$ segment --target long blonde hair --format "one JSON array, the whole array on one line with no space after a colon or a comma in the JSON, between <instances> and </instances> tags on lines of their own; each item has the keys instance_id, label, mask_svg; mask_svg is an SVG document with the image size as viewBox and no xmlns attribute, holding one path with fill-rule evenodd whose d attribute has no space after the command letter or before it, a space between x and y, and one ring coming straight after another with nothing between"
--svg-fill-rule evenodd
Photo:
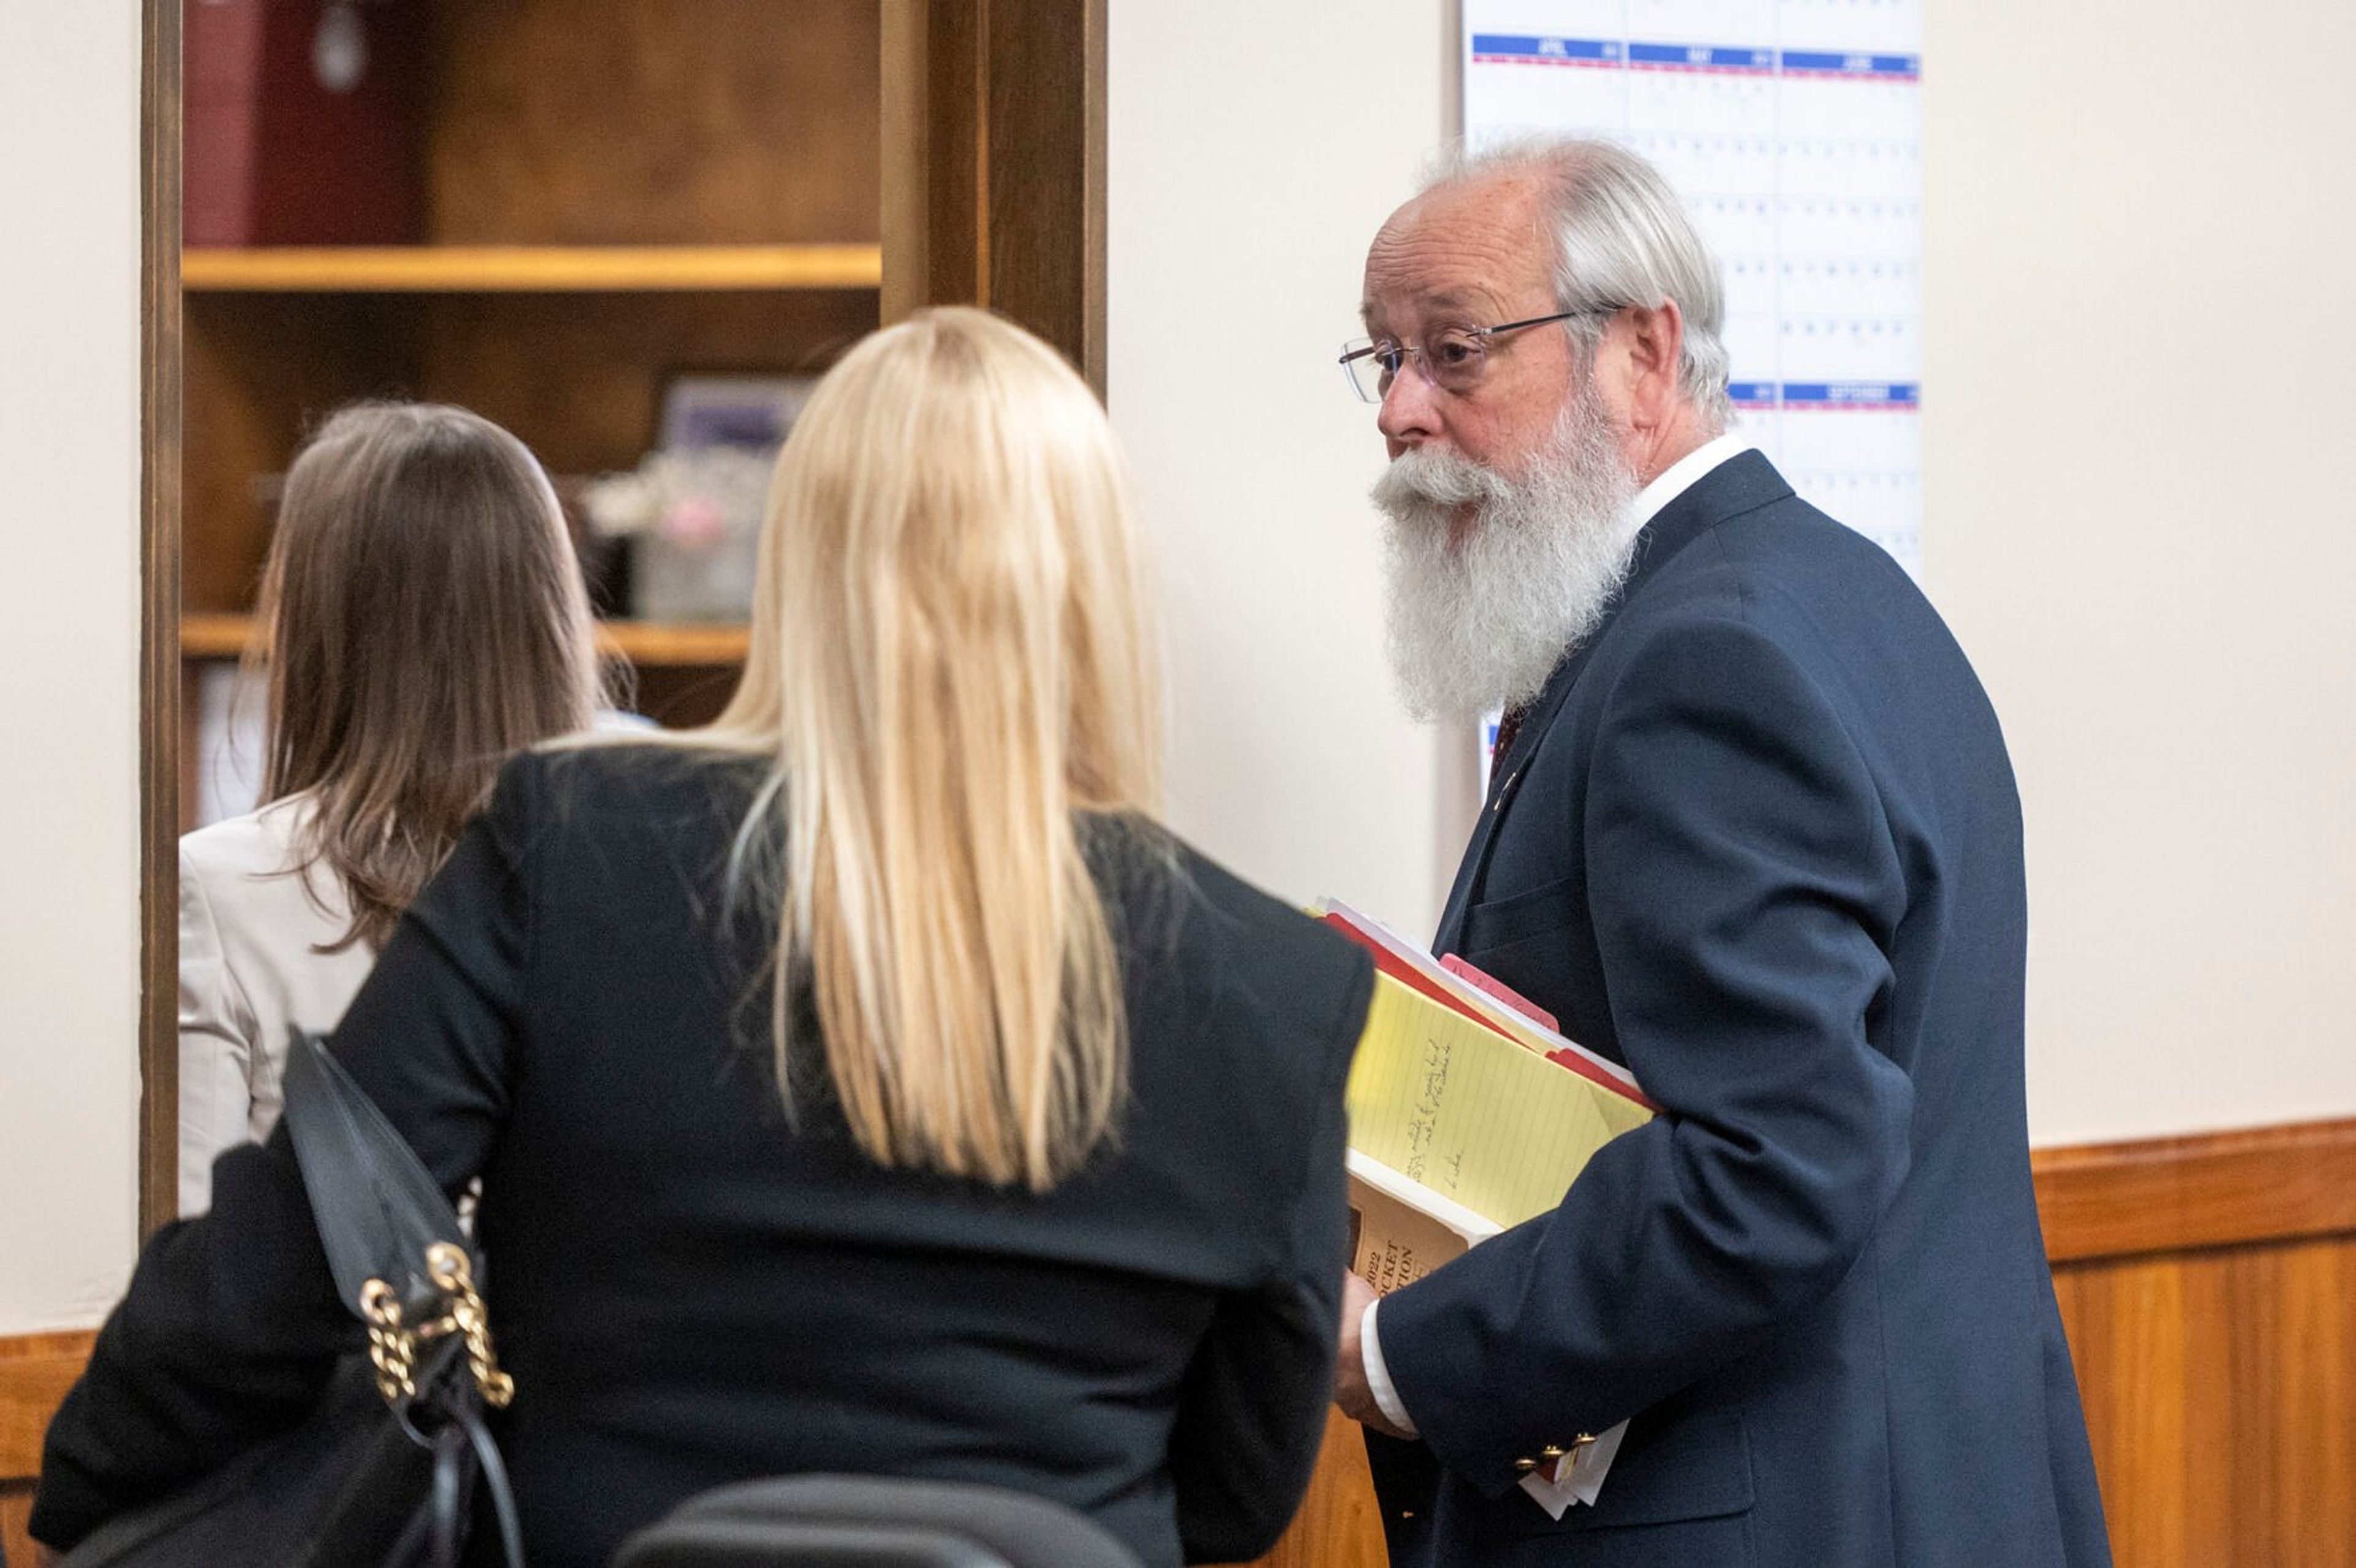
<instances>
[{"instance_id":1,"label":"long blonde hair","mask_svg":"<svg viewBox=\"0 0 2356 1568\"><path fill-rule=\"evenodd\" d=\"M773 1033L780 1083L792 1102L797 982L808 977L827 1072L856 1143L877 1161L1043 1191L1074 1171L1112 1132L1127 1091L1128 1038L1119 956L1084 851L1081 813L1150 815L1159 806L1161 694L1137 524L1120 457L1101 407L1072 369L1033 336L979 309L926 310L859 344L816 389L782 452L770 494L746 671L731 704L701 740L774 760L740 846L783 822Z\"/></svg>"},{"instance_id":2,"label":"long blonde hair","mask_svg":"<svg viewBox=\"0 0 2356 1568\"><path fill-rule=\"evenodd\" d=\"M587 595L557 500L539 463L514 435L463 408L372 401L343 408L320 426L289 467L263 576L257 651L266 679L264 799L308 792L316 807L295 845L303 870L323 864L346 893L352 924L329 949L383 944L402 912L443 862L510 752L591 722L601 680Z\"/></svg>"}]
</instances>

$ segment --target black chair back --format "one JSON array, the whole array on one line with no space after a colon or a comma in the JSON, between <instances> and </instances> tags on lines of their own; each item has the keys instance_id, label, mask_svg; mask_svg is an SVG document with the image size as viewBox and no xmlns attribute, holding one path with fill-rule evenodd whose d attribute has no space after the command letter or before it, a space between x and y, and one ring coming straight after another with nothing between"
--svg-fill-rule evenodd
<instances>
[{"instance_id":1,"label":"black chair back","mask_svg":"<svg viewBox=\"0 0 2356 1568\"><path fill-rule=\"evenodd\" d=\"M891 1477L807 1476L741 1483L701 1493L624 1543L613 1568L1142 1568L1134 1552L1095 1523L1059 1505L1021 1493L984 1486Z\"/></svg>"}]
</instances>

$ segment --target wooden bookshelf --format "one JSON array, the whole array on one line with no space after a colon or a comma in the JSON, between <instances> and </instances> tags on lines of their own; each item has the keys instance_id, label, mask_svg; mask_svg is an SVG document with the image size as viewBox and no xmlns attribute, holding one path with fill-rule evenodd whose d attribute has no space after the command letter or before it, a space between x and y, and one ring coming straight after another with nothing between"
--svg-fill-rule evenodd
<instances>
[{"instance_id":1,"label":"wooden bookshelf","mask_svg":"<svg viewBox=\"0 0 2356 1568\"><path fill-rule=\"evenodd\" d=\"M463 404L511 431L557 475L627 471L660 442L666 390L682 377L814 374L877 325L881 285L881 8L876 0L798 0L784 28L776 0L427 0L414 151L422 206L402 244L182 248L179 253L184 353L180 654L192 668L241 655L274 517L273 479L323 416L357 398L391 397ZM707 720L726 699L748 642L743 627L616 620L605 629L607 651L633 666L635 706L669 725Z\"/></svg>"},{"instance_id":2,"label":"wooden bookshelf","mask_svg":"<svg viewBox=\"0 0 2356 1568\"><path fill-rule=\"evenodd\" d=\"M182 252L182 286L193 293L646 293L878 288L883 272L880 244L838 244L588 246L494 245L424 245L405 247L193 249Z\"/></svg>"},{"instance_id":3,"label":"wooden bookshelf","mask_svg":"<svg viewBox=\"0 0 2356 1568\"><path fill-rule=\"evenodd\" d=\"M600 645L608 655L623 658L640 668L720 668L740 665L745 656L750 634L742 624L707 624L617 620L600 623ZM242 656L252 634L252 617L240 613L187 613L180 619L182 657L203 662L230 661Z\"/></svg>"}]
</instances>

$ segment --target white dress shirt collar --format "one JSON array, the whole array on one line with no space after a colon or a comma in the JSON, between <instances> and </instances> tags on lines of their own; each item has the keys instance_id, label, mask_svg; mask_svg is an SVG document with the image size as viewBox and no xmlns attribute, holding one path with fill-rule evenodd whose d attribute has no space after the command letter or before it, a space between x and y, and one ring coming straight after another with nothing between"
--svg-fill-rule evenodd
<instances>
[{"instance_id":1,"label":"white dress shirt collar","mask_svg":"<svg viewBox=\"0 0 2356 1568\"><path fill-rule=\"evenodd\" d=\"M1648 525L1669 503L1730 458L1753 448L1755 443L1745 436L1730 432L1715 437L1670 466L1640 491L1632 508L1638 528Z\"/></svg>"}]
</instances>

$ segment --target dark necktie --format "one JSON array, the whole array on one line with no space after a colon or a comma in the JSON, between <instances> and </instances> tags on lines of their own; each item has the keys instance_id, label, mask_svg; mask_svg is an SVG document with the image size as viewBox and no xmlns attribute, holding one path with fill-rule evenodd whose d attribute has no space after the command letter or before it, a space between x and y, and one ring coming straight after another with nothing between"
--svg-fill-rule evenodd
<instances>
[{"instance_id":1,"label":"dark necktie","mask_svg":"<svg viewBox=\"0 0 2356 1568\"><path fill-rule=\"evenodd\" d=\"M1524 704L1505 710L1501 717L1490 760L1493 777L1511 749L1528 711L1528 704Z\"/></svg>"}]
</instances>

